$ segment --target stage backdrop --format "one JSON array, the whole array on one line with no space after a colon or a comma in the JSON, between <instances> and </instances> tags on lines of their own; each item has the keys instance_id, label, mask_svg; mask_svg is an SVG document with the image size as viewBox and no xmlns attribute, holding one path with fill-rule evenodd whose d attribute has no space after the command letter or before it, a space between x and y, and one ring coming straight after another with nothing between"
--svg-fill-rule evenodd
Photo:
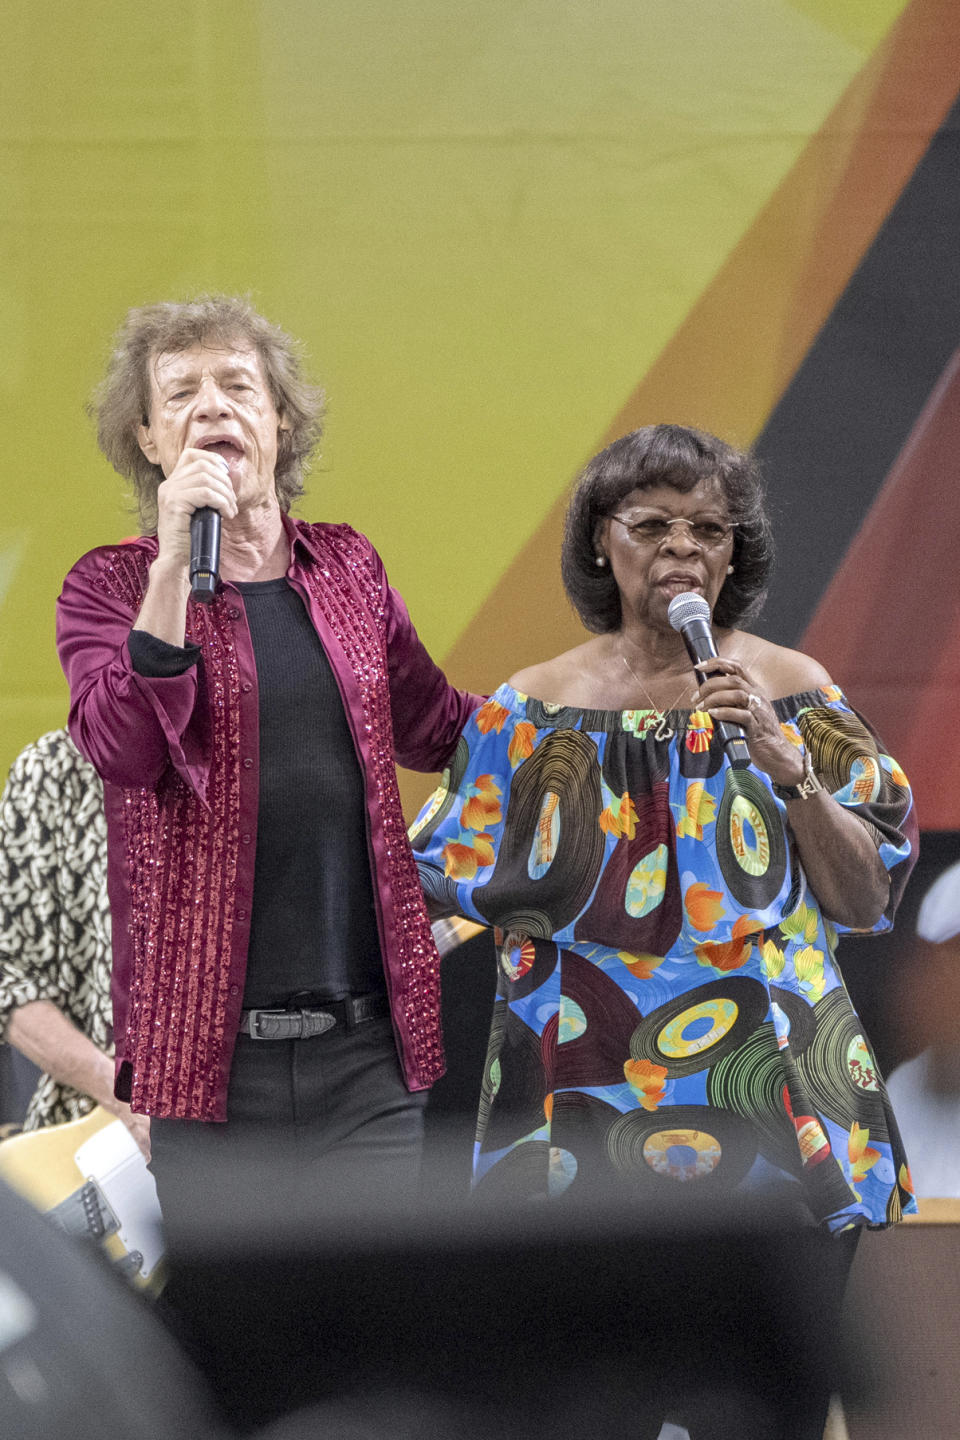
<instances>
[{"instance_id":1,"label":"stage backdrop","mask_svg":"<svg viewBox=\"0 0 960 1440\"><path fill-rule=\"evenodd\" d=\"M53 607L63 573L84 549L137 529L120 483L98 455L84 408L116 324L128 305L210 289L249 292L263 310L302 337L330 396L327 439L302 514L356 523L377 543L431 650L457 680L483 689L582 636L558 589L557 551L564 495L579 466L606 441L638 424L667 419L701 425L758 448L768 467L782 557L765 627L773 639L807 644L869 712L916 783L925 827L960 828L960 749L936 744L957 707L957 498L960 164L960 9L953 0L660 0L351 0L166 0L162 6L10 0L5 5L0 107L3 512L0 516L0 771L27 741L64 720L67 698L53 647ZM405 786L409 806L427 789L420 780Z\"/></svg>"}]
</instances>

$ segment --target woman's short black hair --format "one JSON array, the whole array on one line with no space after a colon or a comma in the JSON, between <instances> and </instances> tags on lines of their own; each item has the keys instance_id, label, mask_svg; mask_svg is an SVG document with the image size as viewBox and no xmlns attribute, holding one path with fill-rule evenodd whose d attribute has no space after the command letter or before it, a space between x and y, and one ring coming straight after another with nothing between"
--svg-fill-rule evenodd
<instances>
[{"instance_id":1,"label":"woman's short black hair","mask_svg":"<svg viewBox=\"0 0 960 1440\"><path fill-rule=\"evenodd\" d=\"M714 621L722 628L742 624L755 616L762 606L773 555L773 538L765 503L765 491L756 460L707 432L679 425L661 424L640 428L616 440L588 463L575 484L566 517L561 563L563 583L570 599L585 626L596 634L616 630L621 622L620 592L610 568L596 566L598 525L633 491L664 485L687 493L703 480L717 479L724 493L734 527L733 572L728 576L714 607Z\"/></svg>"}]
</instances>

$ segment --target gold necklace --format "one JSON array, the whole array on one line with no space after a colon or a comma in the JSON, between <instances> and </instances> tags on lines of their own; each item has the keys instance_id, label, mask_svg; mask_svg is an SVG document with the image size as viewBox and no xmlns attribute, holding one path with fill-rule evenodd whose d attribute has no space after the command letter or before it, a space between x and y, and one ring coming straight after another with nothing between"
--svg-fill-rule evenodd
<instances>
[{"instance_id":1,"label":"gold necklace","mask_svg":"<svg viewBox=\"0 0 960 1440\"><path fill-rule=\"evenodd\" d=\"M676 709L679 703L689 691L690 685L689 677L685 682L682 689L673 702L665 711L656 705L643 682L629 663L622 648L619 652L625 667L639 686L658 722L653 738L659 741L664 742L673 738L676 732L666 721L666 714Z\"/></svg>"}]
</instances>

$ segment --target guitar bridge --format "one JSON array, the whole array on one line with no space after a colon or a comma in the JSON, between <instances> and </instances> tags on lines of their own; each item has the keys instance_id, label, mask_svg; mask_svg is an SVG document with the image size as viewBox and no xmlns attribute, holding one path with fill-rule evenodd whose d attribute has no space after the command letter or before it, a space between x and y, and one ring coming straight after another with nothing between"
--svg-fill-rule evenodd
<instances>
[{"instance_id":1,"label":"guitar bridge","mask_svg":"<svg viewBox=\"0 0 960 1440\"><path fill-rule=\"evenodd\" d=\"M95 1180L88 1180L84 1185L46 1213L56 1226L68 1235L85 1237L99 1241L119 1231L119 1221L104 1197Z\"/></svg>"}]
</instances>

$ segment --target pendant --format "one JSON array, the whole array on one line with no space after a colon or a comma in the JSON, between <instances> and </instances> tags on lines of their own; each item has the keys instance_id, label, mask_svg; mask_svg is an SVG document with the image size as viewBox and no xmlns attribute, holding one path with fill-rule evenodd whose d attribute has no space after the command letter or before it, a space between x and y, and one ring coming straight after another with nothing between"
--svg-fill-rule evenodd
<instances>
[{"instance_id":1,"label":"pendant","mask_svg":"<svg viewBox=\"0 0 960 1440\"><path fill-rule=\"evenodd\" d=\"M639 734L645 739L652 738L662 743L668 741L674 737L675 731L667 722L666 718L660 711L648 711L645 715Z\"/></svg>"}]
</instances>

